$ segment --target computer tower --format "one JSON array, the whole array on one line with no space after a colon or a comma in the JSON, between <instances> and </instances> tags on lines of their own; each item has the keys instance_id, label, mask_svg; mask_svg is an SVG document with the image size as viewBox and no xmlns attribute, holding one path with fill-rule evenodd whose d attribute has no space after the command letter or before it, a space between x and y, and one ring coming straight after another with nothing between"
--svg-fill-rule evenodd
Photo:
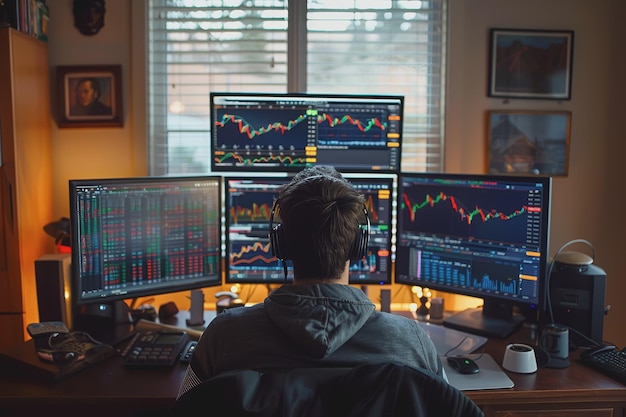
<instances>
[{"instance_id":1,"label":"computer tower","mask_svg":"<svg viewBox=\"0 0 626 417\"><path fill-rule=\"evenodd\" d=\"M70 280L71 272L71 259L70 254L46 254L35 260L35 273L39 318L39 322L50 321L62 321L70 328L72 328L72 317L70 297L71 291L71 284Z\"/></svg>"},{"instance_id":2,"label":"computer tower","mask_svg":"<svg viewBox=\"0 0 626 417\"><path fill-rule=\"evenodd\" d=\"M550 277L550 299L555 323L567 326L573 330L569 332L570 341L579 346L588 346L594 343L580 336L577 331L597 343L602 343L604 319L606 309L605 304L606 274L603 269L592 264L580 265L574 265L555 262Z\"/></svg>"}]
</instances>

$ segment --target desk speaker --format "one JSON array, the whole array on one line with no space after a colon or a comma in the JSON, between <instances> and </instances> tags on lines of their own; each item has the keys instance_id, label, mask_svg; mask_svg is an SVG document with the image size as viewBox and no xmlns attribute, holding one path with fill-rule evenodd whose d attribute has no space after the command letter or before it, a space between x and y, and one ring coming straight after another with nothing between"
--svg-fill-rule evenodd
<instances>
[{"instance_id":1,"label":"desk speaker","mask_svg":"<svg viewBox=\"0 0 626 417\"><path fill-rule=\"evenodd\" d=\"M38 304L39 321L61 321L66 324L69 328L72 328L71 306L69 295L71 291L70 283L71 269L71 260L69 254L49 254L42 256L35 261L35 268L36 288Z\"/></svg>"},{"instance_id":2,"label":"desk speaker","mask_svg":"<svg viewBox=\"0 0 626 417\"><path fill-rule=\"evenodd\" d=\"M550 298L553 310L554 322L577 330L569 332L570 340L578 346L588 346L592 343L579 335L576 331L581 333L597 343L601 344L603 339L603 327L605 312L605 298L606 274L603 269L592 264L576 265L555 262L550 277Z\"/></svg>"}]
</instances>

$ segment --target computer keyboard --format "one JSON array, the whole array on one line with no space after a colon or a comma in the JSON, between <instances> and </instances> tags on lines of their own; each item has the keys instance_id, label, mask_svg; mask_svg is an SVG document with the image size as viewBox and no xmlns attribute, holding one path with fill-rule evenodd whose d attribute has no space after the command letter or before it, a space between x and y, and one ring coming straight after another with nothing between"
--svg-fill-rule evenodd
<instances>
[{"instance_id":1,"label":"computer keyboard","mask_svg":"<svg viewBox=\"0 0 626 417\"><path fill-rule=\"evenodd\" d=\"M585 351L581 355L582 362L611 377L617 380L623 384L626 384L626 351L617 349L615 346L608 345L610 346L602 346Z\"/></svg>"},{"instance_id":2,"label":"computer keyboard","mask_svg":"<svg viewBox=\"0 0 626 417\"><path fill-rule=\"evenodd\" d=\"M153 331L157 332L160 331L182 331L186 332L191 340L198 340L202 333L202 331L189 328L185 327L180 327L166 324L162 323L158 323L143 319L137 321L134 327L134 331L144 332Z\"/></svg>"}]
</instances>

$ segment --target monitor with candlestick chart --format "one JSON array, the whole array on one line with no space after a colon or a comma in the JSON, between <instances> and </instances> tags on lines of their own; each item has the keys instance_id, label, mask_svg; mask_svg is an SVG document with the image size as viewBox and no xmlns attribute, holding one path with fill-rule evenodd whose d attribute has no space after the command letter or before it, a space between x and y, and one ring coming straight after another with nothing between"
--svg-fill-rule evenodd
<instances>
[{"instance_id":1,"label":"monitor with candlestick chart","mask_svg":"<svg viewBox=\"0 0 626 417\"><path fill-rule=\"evenodd\" d=\"M330 165L343 172L364 172L397 173L400 169L404 98L400 96L294 94L214 93L210 97L212 171L268 172L266 171L295 172L312 165Z\"/></svg>"},{"instance_id":2,"label":"monitor with candlestick chart","mask_svg":"<svg viewBox=\"0 0 626 417\"><path fill-rule=\"evenodd\" d=\"M269 237L269 226L271 209L281 187L288 183L292 178L264 175L232 177L225 177L226 240L226 272L225 279L227 283L280 283L293 281L293 273L289 259L287 277L280 261L272 255ZM394 175L381 176L346 174L347 178L359 192L365 196L367 209L370 219L370 232L369 245L366 253L361 260L351 262L349 277L352 284L389 284L391 280L392 244L392 206L394 199Z\"/></svg>"},{"instance_id":3,"label":"monitor with candlestick chart","mask_svg":"<svg viewBox=\"0 0 626 417\"><path fill-rule=\"evenodd\" d=\"M544 303L550 214L551 181L550 177L420 173L403 173L398 177L396 282L482 298L484 302L482 309L471 309L446 319L443 324L459 329L489 336L504 336L511 333L525 318L536 319L513 314L515 306L529 315L537 315Z\"/></svg>"}]
</instances>

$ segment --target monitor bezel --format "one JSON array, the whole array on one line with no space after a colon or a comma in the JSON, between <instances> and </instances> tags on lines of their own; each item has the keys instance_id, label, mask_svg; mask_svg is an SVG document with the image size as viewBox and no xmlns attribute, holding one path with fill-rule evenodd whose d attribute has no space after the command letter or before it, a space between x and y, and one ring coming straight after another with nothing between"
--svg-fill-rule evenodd
<instances>
[{"instance_id":1,"label":"monitor bezel","mask_svg":"<svg viewBox=\"0 0 626 417\"><path fill-rule=\"evenodd\" d=\"M388 100L399 101L401 119L399 125L399 134L397 150L397 165L394 169L377 167L334 167L343 172L373 172L387 174L398 174L401 170L404 117L404 105L405 97L401 95L349 94L341 94L333 93L329 94L315 93L291 93L243 92L210 92L210 99L210 163L212 172L256 172L260 173L277 172L296 173L309 166L318 165L333 165L322 161L296 166L280 165L276 166L268 165L221 165L216 163L215 159L217 146L214 131L214 125L216 118L215 98L228 97L238 98L245 97L286 99L291 100L301 97L305 100L325 99L333 101L342 100Z\"/></svg>"},{"instance_id":2,"label":"monitor bezel","mask_svg":"<svg viewBox=\"0 0 626 417\"><path fill-rule=\"evenodd\" d=\"M71 301L74 306L102 305L113 304L126 300L187 291L195 289L221 286L223 279L223 263L221 246L222 242L222 177L215 175L202 175L200 176L155 176L111 178L72 179L68 180L70 203L70 230L71 242L76 242L80 238L78 229L76 225L78 220L76 211L77 197L77 192L80 187L109 185L114 186L133 185L165 183L186 183L196 181L201 182L212 181L216 187L217 220L216 227L218 231L218 243L216 253L217 259L215 276L207 276L200 280L188 281L182 280L177 286L175 282L163 287L149 287L126 291L118 294L107 294L101 297L82 297L83 284L80 275L80 252L76 250L71 250Z\"/></svg>"}]
</instances>

